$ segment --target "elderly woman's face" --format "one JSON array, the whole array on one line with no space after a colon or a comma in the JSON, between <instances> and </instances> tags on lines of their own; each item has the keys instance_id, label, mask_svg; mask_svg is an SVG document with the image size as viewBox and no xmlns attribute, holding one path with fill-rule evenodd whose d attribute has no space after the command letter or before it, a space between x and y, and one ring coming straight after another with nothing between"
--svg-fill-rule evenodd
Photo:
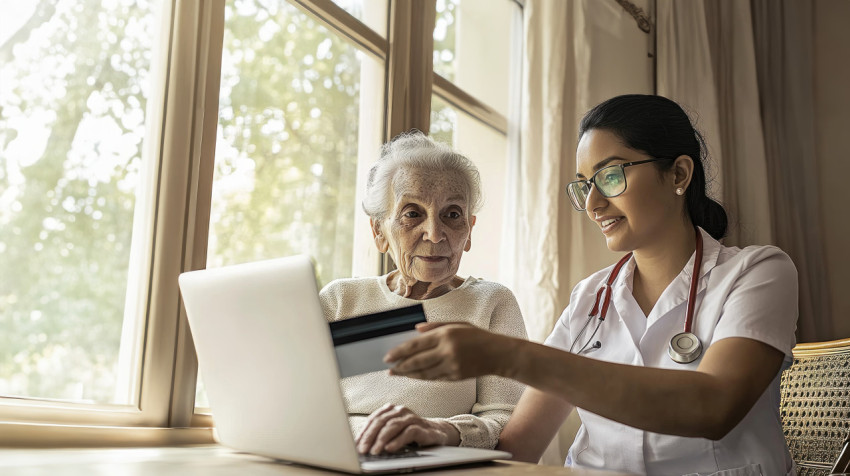
<instances>
[{"instance_id":1,"label":"elderly woman's face","mask_svg":"<svg viewBox=\"0 0 850 476\"><path fill-rule=\"evenodd\" d=\"M390 252L400 272L406 278L429 283L447 283L456 275L462 253L470 249L470 235L474 219L470 221L467 184L460 175L450 172L437 172L414 169L401 169L395 175L393 185L394 203L388 215L375 230L377 247L383 252Z\"/></svg>"}]
</instances>

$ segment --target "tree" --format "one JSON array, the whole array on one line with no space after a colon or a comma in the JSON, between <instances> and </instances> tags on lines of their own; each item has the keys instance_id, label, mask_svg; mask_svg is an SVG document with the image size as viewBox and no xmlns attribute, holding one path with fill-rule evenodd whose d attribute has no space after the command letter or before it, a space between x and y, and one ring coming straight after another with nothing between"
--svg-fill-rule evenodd
<instances>
[{"instance_id":1,"label":"tree","mask_svg":"<svg viewBox=\"0 0 850 476\"><path fill-rule=\"evenodd\" d=\"M0 361L0 394L112 403L125 298L136 186L139 182L150 64L157 20L151 0L85 0L58 2L42 0L0 47ZM227 2L225 39L212 226L210 266L309 252L315 256L321 283L350 274L357 140L360 61L355 49L288 4L261 0Z\"/></svg>"}]
</instances>

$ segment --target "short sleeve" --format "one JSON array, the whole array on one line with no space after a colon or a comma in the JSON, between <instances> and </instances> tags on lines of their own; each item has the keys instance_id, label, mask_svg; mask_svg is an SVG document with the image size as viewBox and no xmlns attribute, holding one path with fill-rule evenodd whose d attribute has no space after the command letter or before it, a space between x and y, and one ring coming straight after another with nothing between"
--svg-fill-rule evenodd
<instances>
[{"instance_id":1,"label":"short sleeve","mask_svg":"<svg viewBox=\"0 0 850 476\"><path fill-rule=\"evenodd\" d=\"M797 271L791 259L778 248L766 246L757 248L749 248L742 251L743 256L742 271L738 277L724 303L722 313L715 330L712 342L731 337L745 337L765 343L789 356L795 344L795 332L798 315L798 292Z\"/></svg>"}]
</instances>

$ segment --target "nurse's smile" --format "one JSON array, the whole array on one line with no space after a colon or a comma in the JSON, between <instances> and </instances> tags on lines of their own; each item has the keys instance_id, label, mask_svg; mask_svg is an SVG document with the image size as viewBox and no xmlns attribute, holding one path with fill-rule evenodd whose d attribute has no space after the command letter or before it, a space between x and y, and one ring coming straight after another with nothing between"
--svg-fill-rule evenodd
<instances>
[{"instance_id":1,"label":"nurse's smile","mask_svg":"<svg viewBox=\"0 0 850 476\"><path fill-rule=\"evenodd\" d=\"M619 216L620 217L604 216L595 219L599 225L603 234L607 235L615 230L616 227L625 221L625 217Z\"/></svg>"}]
</instances>

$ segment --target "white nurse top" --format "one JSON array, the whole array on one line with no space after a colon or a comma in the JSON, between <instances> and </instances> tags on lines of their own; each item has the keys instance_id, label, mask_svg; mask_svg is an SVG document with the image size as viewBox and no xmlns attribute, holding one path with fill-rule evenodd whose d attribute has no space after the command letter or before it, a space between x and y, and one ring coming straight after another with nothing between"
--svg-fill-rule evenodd
<instances>
[{"instance_id":1,"label":"white nurse top","mask_svg":"<svg viewBox=\"0 0 850 476\"><path fill-rule=\"evenodd\" d=\"M795 469L782 432L779 410L779 378L779 373L742 421L721 440L666 435L640 430L578 408L582 424L565 462L566 466L591 467L654 475L713 475L736 476L765 475L795 475ZM703 239L703 255L692 330L703 342L703 355L711 344L728 337L744 337L763 342L786 354L785 368L790 364L798 311L797 272L790 258L778 248L770 246L751 246L744 249L723 246L700 228ZM667 349L671 337L683 331L694 255L665 290L647 317L632 296L634 257L627 262L612 285L611 305L593 340L602 344L598 349L588 345L582 353L586 357L638 366L696 371L703 356L688 365L676 363L668 356ZM564 350L569 349L587 321L597 293L611 272L613 265L596 273L579 283L572 292L570 302L545 344ZM574 347L575 353L586 344L598 321L595 317Z\"/></svg>"}]
</instances>

